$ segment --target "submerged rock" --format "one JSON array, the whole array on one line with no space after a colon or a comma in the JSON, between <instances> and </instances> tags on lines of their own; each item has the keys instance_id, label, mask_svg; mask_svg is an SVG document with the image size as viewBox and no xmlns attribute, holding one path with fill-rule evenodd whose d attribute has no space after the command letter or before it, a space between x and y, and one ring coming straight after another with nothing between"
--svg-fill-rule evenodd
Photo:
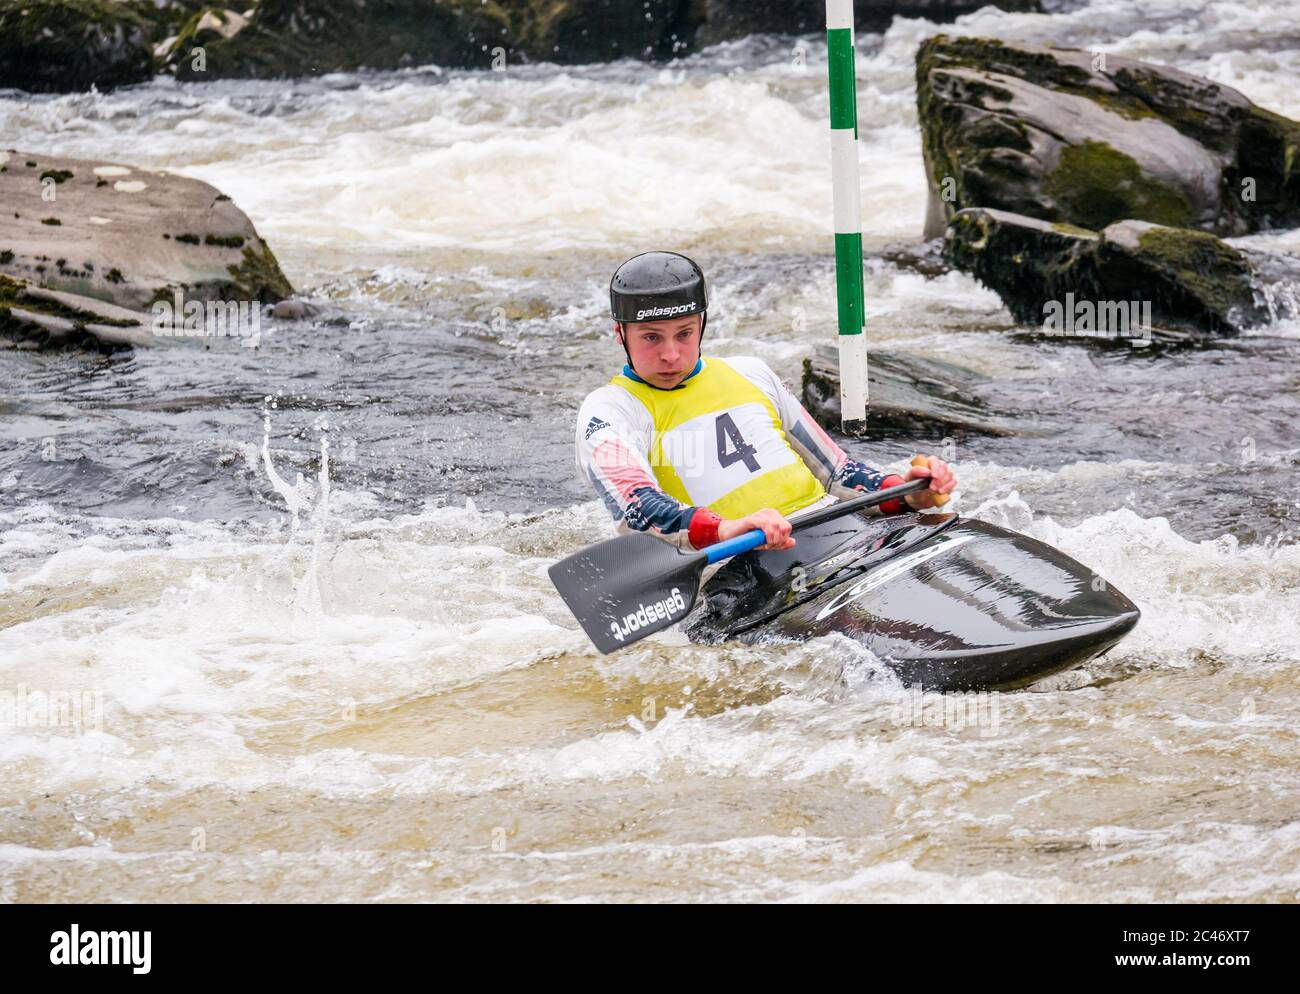
<instances>
[{"instance_id":1,"label":"submerged rock","mask_svg":"<svg viewBox=\"0 0 1300 994\"><path fill-rule=\"evenodd\" d=\"M1131 219L1234 236L1270 227L1300 227L1300 123L1258 107L1236 90L1172 68L1083 51L938 35L921 44L916 61L918 105L930 194L925 237L938 236L956 211L981 206L1099 230L1116 221Z\"/></svg>"},{"instance_id":2,"label":"submerged rock","mask_svg":"<svg viewBox=\"0 0 1300 994\"><path fill-rule=\"evenodd\" d=\"M1267 303L1258 291L1261 256L1236 249L1207 232L1156 225L1145 221L1123 220L1096 231L989 209L965 209L953 217L945 239L945 255L950 262L998 293L1017 321L1042 328L1044 333L1099 338L1178 338L1190 335L1230 334L1271 319ZM1145 317L1148 327L1134 327L1132 303Z\"/></svg>"},{"instance_id":3,"label":"submerged rock","mask_svg":"<svg viewBox=\"0 0 1300 994\"><path fill-rule=\"evenodd\" d=\"M278 302L293 292L269 247L262 241L248 217L218 190L198 180L98 161L66 159L11 150L0 152L0 200L6 214L0 232L0 272L43 287L97 299L135 310L146 310L154 300L172 300L178 291L189 300Z\"/></svg>"},{"instance_id":4,"label":"submerged rock","mask_svg":"<svg viewBox=\"0 0 1300 994\"><path fill-rule=\"evenodd\" d=\"M98 351L114 351L132 346L154 344L154 339L148 328L147 315L92 299L41 288L26 281L0 276L0 347L14 347L26 349L57 347L87 348Z\"/></svg>"},{"instance_id":5,"label":"submerged rock","mask_svg":"<svg viewBox=\"0 0 1300 994\"><path fill-rule=\"evenodd\" d=\"M318 305L296 298L291 298L279 302L271 308L270 316L276 320L293 321L303 320L318 315L320 310Z\"/></svg>"},{"instance_id":6,"label":"submerged rock","mask_svg":"<svg viewBox=\"0 0 1300 994\"><path fill-rule=\"evenodd\" d=\"M871 351L868 364L869 416L862 429L877 438L891 435L916 436L978 435L998 437L1036 433L1033 425L1027 418L992 407L982 395L988 378L976 372L954 364L907 354ZM838 352L832 345L822 345L803 363L802 402L815 419L827 429L841 430L841 412Z\"/></svg>"}]
</instances>

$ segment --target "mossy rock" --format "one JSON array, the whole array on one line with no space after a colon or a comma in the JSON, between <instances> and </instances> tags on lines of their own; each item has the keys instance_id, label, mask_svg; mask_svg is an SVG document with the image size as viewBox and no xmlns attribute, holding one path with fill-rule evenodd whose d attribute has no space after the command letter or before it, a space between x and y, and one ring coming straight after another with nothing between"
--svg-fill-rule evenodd
<instances>
[{"instance_id":1,"label":"mossy rock","mask_svg":"<svg viewBox=\"0 0 1300 994\"><path fill-rule=\"evenodd\" d=\"M203 7L193 13L180 28L178 34L156 51L160 64L169 68L174 72L180 72L181 64L188 63L187 77L201 78L206 71L206 53L211 46L223 43L232 39L248 26L249 20L237 11L214 7Z\"/></svg>"},{"instance_id":2,"label":"mossy rock","mask_svg":"<svg viewBox=\"0 0 1300 994\"><path fill-rule=\"evenodd\" d=\"M152 338L145 329L145 315L133 313L99 301L37 287L25 281L0 276L0 337L25 349L73 348L107 353L140 345L154 344Z\"/></svg>"},{"instance_id":3,"label":"mossy rock","mask_svg":"<svg viewBox=\"0 0 1300 994\"><path fill-rule=\"evenodd\" d=\"M261 0L247 27L234 36L196 39L197 18L188 23L164 55L181 80L230 77L279 78L364 68L389 69L427 64L463 68L487 68L503 57L507 64L544 61L566 64L582 64L625 58L666 60L714 42L755 32L804 34L824 30L825 10L823 0ZM985 0L857 0L855 8L860 30L882 30L896 14L948 21L986 5ZM1014 10L1038 9L1038 0L998 0L995 5ZM189 54L197 43L204 48L203 69L196 69Z\"/></svg>"},{"instance_id":4,"label":"mossy rock","mask_svg":"<svg viewBox=\"0 0 1300 994\"><path fill-rule=\"evenodd\" d=\"M262 0L248 24L233 37L208 37L201 69L189 55L193 43L179 41L173 50L177 79L196 81L221 78L285 78L365 68L388 69L427 64L488 67L492 61L491 49L507 37L508 25L500 3L465 0L369 0Z\"/></svg>"},{"instance_id":5,"label":"mossy rock","mask_svg":"<svg viewBox=\"0 0 1300 994\"><path fill-rule=\"evenodd\" d=\"M120 327L139 327L142 323L141 318L120 316L104 313L104 309L93 309L96 303L87 299L84 306L70 304L52 294L41 294L24 282L0 276L0 306L24 308L37 313L64 318L83 323L96 323Z\"/></svg>"},{"instance_id":6,"label":"mossy rock","mask_svg":"<svg viewBox=\"0 0 1300 994\"><path fill-rule=\"evenodd\" d=\"M1062 298L1068 291L1093 293L1100 288L1086 284L1087 270L1077 265L1079 259L1094 254L1101 233L1076 226L1048 222L991 209L967 209L954 214L944 241L944 259L997 292L1016 321L1032 325L1042 322L1045 303Z\"/></svg>"},{"instance_id":7,"label":"mossy rock","mask_svg":"<svg viewBox=\"0 0 1300 994\"><path fill-rule=\"evenodd\" d=\"M1120 221L1098 231L977 207L958 212L951 221L944 243L946 260L997 292L1018 323L1041 329L1049 307L1073 299L1108 307L1132 302L1149 307L1155 338L1178 338L1234 334L1268 318L1256 301L1257 267L1253 259L1209 233L1133 220Z\"/></svg>"},{"instance_id":8,"label":"mossy rock","mask_svg":"<svg viewBox=\"0 0 1300 994\"><path fill-rule=\"evenodd\" d=\"M1160 226L1129 220L1107 227L1098 257L1102 283L1115 283L1114 271L1124 271L1136 292L1151 292L1160 312L1197 315L1198 328L1215 332L1233 332L1261 318L1255 306L1253 287L1254 268L1245 254L1209 233L1181 228Z\"/></svg>"},{"instance_id":9,"label":"mossy rock","mask_svg":"<svg viewBox=\"0 0 1300 994\"><path fill-rule=\"evenodd\" d=\"M210 0L116 0L122 5L128 7L147 24L151 43L156 44L176 35L195 13L211 5ZM249 0L239 6L240 11L255 7L259 0Z\"/></svg>"},{"instance_id":10,"label":"mossy rock","mask_svg":"<svg viewBox=\"0 0 1300 994\"><path fill-rule=\"evenodd\" d=\"M196 80L229 77L280 78L365 68L389 69L431 64L451 67L488 68L504 58L506 64L534 61L585 63L627 57L664 59L680 52L695 30L695 7L684 0L367 0L262 0L246 27L232 37L207 37L201 71L187 55L195 43L184 31L169 55L179 79ZM197 17L186 30L197 28Z\"/></svg>"},{"instance_id":11,"label":"mossy rock","mask_svg":"<svg viewBox=\"0 0 1300 994\"><path fill-rule=\"evenodd\" d=\"M1099 229L1119 218L1142 218L1164 225L1182 227L1192 223L1192 207L1183 191L1147 175L1133 158L1101 142L1087 141L1062 149L1059 165L1044 178L1044 190L1056 200L1072 220L1084 228Z\"/></svg>"},{"instance_id":12,"label":"mossy rock","mask_svg":"<svg viewBox=\"0 0 1300 994\"><path fill-rule=\"evenodd\" d=\"M941 235L956 212L969 207L986 207L1050 221L1099 229L1120 220L1139 219L1174 227L1192 227L1228 237L1268 228L1300 226L1300 124L1257 106L1235 90L1179 70L1112 56L1100 57L1081 50L1014 44L995 39L935 35L919 47L916 60L917 98L929 192L925 237Z\"/></svg>"},{"instance_id":13,"label":"mossy rock","mask_svg":"<svg viewBox=\"0 0 1300 994\"><path fill-rule=\"evenodd\" d=\"M14 304L24 291L24 284L16 280L0 275L0 306L8 306Z\"/></svg>"},{"instance_id":14,"label":"mossy rock","mask_svg":"<svg viewBox=\"0 0 1300 994\"><path fill-rule=\"evenodd\" d=\"M144 81L153 75L151 36L153 26L129 4L97 0L25 0L0 5L0 87L11 87L32 92L69 92L87 90L93 85L102 90Z\"/></svg>"},{"instance_id":15,"label":"mossy rock","mask_svg":"<svg viewBox=\"0 0 1300 994\"><path fill-rule=\"evenodd\" d=\"M231 292L225 299L245 299L266 302L277 302L291 296L294 290L285 276L269 246L261 242L260 251L246 245L242 251L242 262L228 267L232 280Z\"/></svg>"}]
</instances>

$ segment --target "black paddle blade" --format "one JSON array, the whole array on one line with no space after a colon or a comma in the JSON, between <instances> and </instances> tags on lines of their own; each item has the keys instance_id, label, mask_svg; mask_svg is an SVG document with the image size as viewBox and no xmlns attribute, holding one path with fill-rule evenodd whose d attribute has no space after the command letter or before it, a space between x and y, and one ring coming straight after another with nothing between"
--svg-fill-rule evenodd
<instances>
[{"instance_id":1,"label":"black paddle blade","mask_svg":"<svg viewBox=\"0 0 1300 994\"><path fill-rule=\"evenodd\" d=\"M707 557L704 553L688 553L648 534L630 534L599 543L554 564L548 571L555 588L601 654L608 654L683 620L694 604Z\"/></svg>"}]
</instances>

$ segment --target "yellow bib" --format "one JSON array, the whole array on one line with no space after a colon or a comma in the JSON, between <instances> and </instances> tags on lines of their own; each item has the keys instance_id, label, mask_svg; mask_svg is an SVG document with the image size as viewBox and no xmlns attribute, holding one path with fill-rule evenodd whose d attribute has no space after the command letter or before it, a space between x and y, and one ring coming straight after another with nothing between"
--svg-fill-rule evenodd
<instances>
[{"instance_id":1,"label":"yellow bib","mask_svg":"<svg viewBox=\"0 0 1300 994\"><path fill-rule=\"evenodd\" d=\"M648 458L660 489L687 505L708 507L726 519L735 519L771 506L786 516L825 497L825 489L790 445L775 406L761 389L721 359L707 359L701 371L676 390L660 390L620 374L610 381L638 399L650 413L655 428Z\"/></svg>"}]
</instances>

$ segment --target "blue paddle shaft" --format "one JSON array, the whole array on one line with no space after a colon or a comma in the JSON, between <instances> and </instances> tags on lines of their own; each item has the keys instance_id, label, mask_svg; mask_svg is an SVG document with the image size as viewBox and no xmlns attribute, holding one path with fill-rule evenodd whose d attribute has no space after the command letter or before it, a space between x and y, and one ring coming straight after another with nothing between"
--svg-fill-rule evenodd
<instances>
[{"instance_id":1,"label":"blue paddle shaft","mask_svg":"<svg viewBox=\"0 0 1300 994\"><path fill-rule=\"evenodd\" d=\"M929 478L920 478L889 488L869 493L826 507L803 516L792 523L795 531L862 509L926 489L929 485ZM725 559L757 548L765 543L765 533L760 529L755 529L744 534L708 547L704 550L708 564L713 564Z\"/></svg>"},{"instance_id":2,"label":"blue paddle shaft","mask_svg":"<svg viewBox=\"0 0 1300 994\"><path fill-rule=\"evenodd\" d=\"M760 529L756 529L725 541L709 546L704 550L709 564L713 564L722 560L757 548L765 543L765 533Z\"/></svg>"}]
</instances>

